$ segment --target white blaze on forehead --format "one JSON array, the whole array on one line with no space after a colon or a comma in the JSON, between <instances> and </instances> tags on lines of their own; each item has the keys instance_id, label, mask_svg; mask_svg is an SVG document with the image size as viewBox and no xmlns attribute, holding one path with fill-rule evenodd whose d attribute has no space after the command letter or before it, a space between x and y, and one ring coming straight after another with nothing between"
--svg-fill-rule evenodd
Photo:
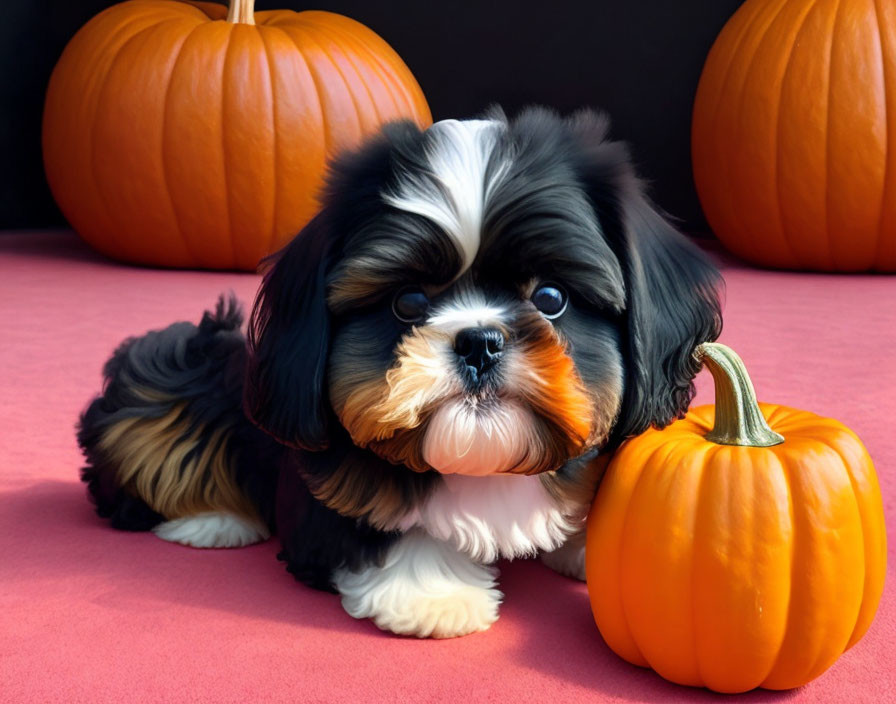
<instances>
[{"instance_id":1,"label":"white blaze on forehead","mask_svg":"<svg viewBox=\"0 0 896 704\"><path fill-rule=\"evenodd\" d=\"M427 320L427 324L444 330L448 332L456 332L469 327L484 327L505 323L504 315L505 311L501 308L484 306L475 308L461 309L441 309Z\"/></svg>"},{"instance_id":2,"label":"white blaze on forehead","mask_svg":"<svg viewBox=\"0 0 896 704\"><path fill-rule=\"evenodd\" d=\"M491 174L487 175L490 158L505 123L492 120L444 120L433 125L426 131L430 141L426 157L433 174L405 172L394 191L383 194L384 200L393 207L428 218L445 231L457 247L463 262L459 275L470 267L480 247L482 223L485 209L489 196L506 172L506 163L496 167Z\"/></svg>"},{"instance_id":3,"label":"white blaze on forehead","mask_svg":"<svg viewBox=\"0 0 896 704\"><path fill-rule=\"evenodd\" d=\"M426 324L450 334L455 334L464 328L475 327L503 326L508 323L508 313L503 307L489 304L482 294L477 291L464 290L459 292L450 300L436 307L426 320Z\"/></svg>"}]
</instances>

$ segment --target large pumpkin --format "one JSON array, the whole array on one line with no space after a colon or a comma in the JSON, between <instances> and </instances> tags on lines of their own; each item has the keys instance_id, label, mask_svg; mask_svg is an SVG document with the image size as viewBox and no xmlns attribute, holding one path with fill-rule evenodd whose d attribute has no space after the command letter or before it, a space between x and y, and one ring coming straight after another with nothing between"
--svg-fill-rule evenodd
<instances>
[{"instance_id":1,"label":"large pumpkin","mask_svg":"<svg viewBox=\"0 0 896 704\"><path fill-rule=\"evenodd\" d=\"M254 270L260 258L285 244L314 214L327 156L357 143L387 121L408 117L424 127L432 121L423 94L405 64L379 36L355 21L328 12L282 10L253 13L253 0L232 0L229 8L212 3L165 0L133 0L109 8L89 21L69 43L53 73L47 93L43 130L45 168L54 196L69 222L91 245L110 256L127 261L166 266Z\"/></svg>"},{"instance_id":2,"label":"large pumpkin","mask_svg":"<svg viewBox=\"0 0 896 704\"><path fill-rule=\"evenodd\" d=\"M896 2L868 0L747 0L722 30L707 59L697 90L692 129L693 172L705 216L717 236L735 255L764 266L825 271L896 271Z\"/></svg>"},{"instance_id":3,"label":"large pumpkin","mask_svg":"<svg viewBox=\"0 0 896 704\"><path fill-rule=\"evenodd\" d=\"M740 692L759 686L778 690L800 686L821 674L865 633L873 618L882 592L886 566L886 537L881 496L872 463L859 438L838 421L782 406L756 403L752 386L738 357L724 345L703 345L704 360L716 380L716 405L696 408L661 432L653 429L625 443L610 464L588 518L586 551L586 574L595 621L608 645L625 660L655 669L661 676L681 684L705 686L721 692Z\"/></svg>"}]
</instances>

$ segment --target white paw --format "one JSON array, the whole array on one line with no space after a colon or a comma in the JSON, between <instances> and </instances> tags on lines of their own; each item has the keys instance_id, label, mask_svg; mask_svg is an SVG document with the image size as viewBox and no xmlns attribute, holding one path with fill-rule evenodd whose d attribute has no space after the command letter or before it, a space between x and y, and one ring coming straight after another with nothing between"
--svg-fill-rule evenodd
<instances>
[{"instance_id":1,"label":"white paw","mask_svg":"<svg viewBox=\"0 0 896 704\"><path fill-rule=\"evenodd\" d=\"M485 630L498 618L498 608L503 595L495 588L496 568L475 563L446 543L434 539L420 531L411 531L403 536L390 550L383 567L368 567L358 572L340 570L333 576L345 610L355 618L371 618L379 628L398 634L420 637L449 638Z\"/></svg>"},{"instance_id":2,"label":"white paw","mask_svg":"<svg viewBox=\"0 0 896 704\"><path fill-rule=\"evenodd\" d=\"M240 547L265 540L270 536L267 527L256 521L229 513L209 512L176 519L159 524L153 530L156 536L164 540L199 548L219 548Z\"/></svg>"},{"instance_id":3,"label":"white paw","mask_svg":"<svg viewBox=\"0 0 896 704\"><path fill-rule=\"evenodd\" d=\"M543 563L555 571L565 576L571 577L586 582L585 569L585 533L581 532L572 536L560 547L553 551L540 553L540 558Z\"/></svg>"},{"instance_id":4,"label":"white paw","mask_svg":"<svg viewBox=\"0 0 896 704\"><path fill-rule=\"evenodd\" d=\"M431 595L423 593L412 596L402 603L393 602L387 606L376 611L365 613L362 605L343 598L343 604L347 611L357 618L369 616L379 628L398 634L426 638L453 638L488 629L497 619L501 593L495 589L487 590L475 587L459 588L444 595Z\"/></svg>"}]
</instances>

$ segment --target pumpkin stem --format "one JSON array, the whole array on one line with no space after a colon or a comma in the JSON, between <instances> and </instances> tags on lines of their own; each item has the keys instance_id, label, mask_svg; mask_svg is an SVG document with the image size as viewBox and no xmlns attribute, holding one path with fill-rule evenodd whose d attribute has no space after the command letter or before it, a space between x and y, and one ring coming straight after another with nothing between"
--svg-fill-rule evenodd
<instances>
[{"instance_id":1,"label":"pumpkin stem","mask_svg":"<svg viewBox=\"0 0 896 704\"><path fill-rule=\"evenodd\" d=\"M771 429L758 406L753 385L741 358L730 347L717 343L704 343L697 347L695 354L713 376L715 389L715 420L713 429L705 436L707 440L718 444L759 447L767 447L783 443L785 438Z\"/></svg>"},{"instance_id":2,"label":"pumpkin stem","mask_svg":"<svg viewBox=\"0 0 896 704\"><path fill-rule=\"evenodd\" d=\"M230 0L229 5L228 14L226 20L231 23L239 23L255 25L254 12L254 6L255 0Z\"/></svg>"}]
</instances>

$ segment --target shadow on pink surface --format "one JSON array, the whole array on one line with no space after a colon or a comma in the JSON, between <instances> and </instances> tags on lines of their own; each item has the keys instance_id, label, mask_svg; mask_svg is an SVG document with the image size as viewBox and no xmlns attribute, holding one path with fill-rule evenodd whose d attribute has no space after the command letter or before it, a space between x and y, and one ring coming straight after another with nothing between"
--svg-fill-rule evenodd
<instances>
[{"instance_id":1,"label":"shadow on pink surface","mask_svg":"<svg viewBox=\"0 0 896 704\"><path fill-rule=\"evenodd\" d=\"M4 569L9 584L18 582L29 592L37 594L49 587L64 595L63 582L76 589L86 576L92 585L101 585L88 599L108 611L166 614L171 606L223 612L227 617L275 622L282 626L364 635L393 644L399 640L410 647L437 648L447 643L462 647L465 640L488 638L487 633L451 641L419 641L382 632L366 621L356 621L342 611L337 596L312 590L294 582L275 558L278 549L276 538L264 544L236 550L198 550L163 542L150 534L115 531L94 515L81 484L48 480L21 490L0 494L0 528L13 544L25 545L39 536L41 548L7 552ZM605 645L592 619L585 584L555 574L534 560L501 562L501 587L505 594L501 619L495 627L514 643L504 657L521 667L613 697L652 702L716 700L718 696L708 691L671 685L653 672L624 662ZM783 701L794 697L798 691L776 692L758 690L741 697L741 701ZM570 653L572 643L583 649Z\"/></svg>"}]
</instances>

